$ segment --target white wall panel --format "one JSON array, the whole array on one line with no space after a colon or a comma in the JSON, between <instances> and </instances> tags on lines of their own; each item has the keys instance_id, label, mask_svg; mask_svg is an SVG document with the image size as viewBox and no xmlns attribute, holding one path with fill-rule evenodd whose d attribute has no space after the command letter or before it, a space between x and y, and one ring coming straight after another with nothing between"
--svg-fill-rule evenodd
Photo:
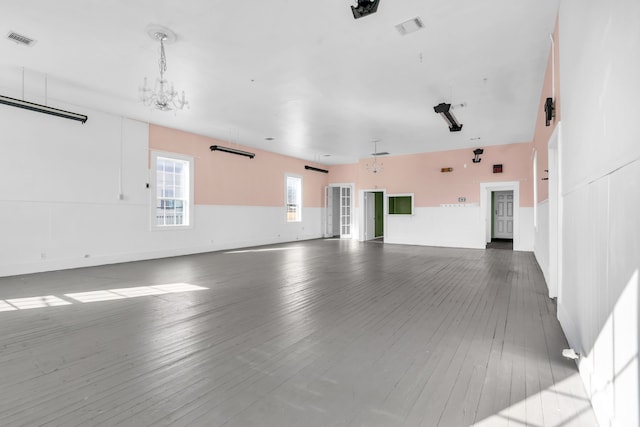
<instances>
[{"instance_id":1,"label":"white wall panel","mask_svg":"<svg viewBox=\"0 0 640 427\"><path fill-rule=\"evenodd\" d=\"M321 238L322 208L303 208L303 223L286 223L285 218L285 209L280 207L217 206L196 205L195 224L191 229L149 230L148 205L136 205L64 203L0 202L1 220L10 220L16 225L5 231L6 243L0 247L0 276L12 275L171 256L316 238Z\"/></svg>"},{"instance_id":2,"label":"white wall panel","mask_svg":"<svg viewBox=\"0 0 640 427\"><path fill-rule=\"evenodd\" d=\"M638 304L638 278L640 267L640 194L640 129L636 124L640 111L636 98L640 91L640 56L628 54L640 50L640 2L623 0L604 2L576 0L561 1L559 20L562 135L561 161L563 210L562 219L563 250L561 255L562 271L559 292L558 315L570 345L582 354L579 365L582 378L591 397L596 415L601 425L628 426L639 424L640 377L638 371Z\"/></svg>"},{"instance_id":3,"label":"white wall panel","mask_svg":"<svg viewBox=\"0 0 640 427\"><path fill-rule=\"evenodd\" d=\"M582 0L561 1L559 30L561 107L565 145L563 156L571 160L566 163L564 182L568 191L579 185L593 181L640 157L640 128L636 124L639 110L637 99L640 94L640 55L629 54L640 51L640 2L633 0L588 1Z\"/></svg>"},{"instance_id":4,"label":"white wall panel","mask_svg":"<svg viewBox=\"0 0 640 427\"><path fill-rule=\"evenodd\" d=\"M421 245L451 247L474 248L485 248L485 243L480 228L480 207L475 206L471 207L430 207L416 208L414 215L386 215L385 243Z\"/></svg>"},{"instance_id":5,"label":"white wall panel","mask_svg":"<svg viewBox=\"0 0 640 427\"><path fill-rule=\"evenodd\" d=\"M520 207L519 222L519 238L514 241L514 250L519 251L528 251L530 252L534 250L534 234L533 217L534 215L532 207Z\"/></svg>"},{"instance_id":6,"label":"white wall panel","mask_svg":"<svg viewBox=\"0 0 640 427\"><path fill-rule=\"evenodd\" d=\"M549 271L549 204L547 199L537 205L537 224L534 228L534 253L537 261L543 273L547 284L550 282Z\"/></svg>"},{"instance_id":7,"label":"white wall panel","mask_svg":"<svg viewBox=\"0 0 640 427\"><path fill-rule=\"evenodd\" d=\"M385 243L451 247L484 249L486 245L485 239L481 228L481 221L480 206L467 206L465 207L437 207L415 208L415 215L386 215ZM533 208L521 208L519 212L518 245L514 246L514 250L533 251Z\"/></svg>"}]
</instances>

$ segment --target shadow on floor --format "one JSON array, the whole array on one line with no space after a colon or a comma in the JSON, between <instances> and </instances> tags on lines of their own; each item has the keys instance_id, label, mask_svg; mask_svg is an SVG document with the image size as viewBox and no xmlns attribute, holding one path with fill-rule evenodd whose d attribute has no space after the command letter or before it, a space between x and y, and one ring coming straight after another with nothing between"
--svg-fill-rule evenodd
<instances>
[{"instance_id":1,"label":"shadow on floor","mask_svg":"<svg viewBox=\"0 0 640 427\"><path fill-rule=\"evenodd\" d=\"M513 239L499 239L493 238L486 246L487 249L496 249L513 250Z\"/></svg>"}]
</instances>

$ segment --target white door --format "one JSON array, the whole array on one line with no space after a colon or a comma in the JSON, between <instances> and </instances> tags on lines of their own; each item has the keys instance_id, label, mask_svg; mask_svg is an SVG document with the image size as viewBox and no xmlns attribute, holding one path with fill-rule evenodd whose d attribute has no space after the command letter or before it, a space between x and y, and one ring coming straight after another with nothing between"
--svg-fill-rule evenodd
<instances>
[{"instance_id":1,"label":"white door","mask_svg":"<svg viewBox=\"0 0 640 427\"><path fill-rule=\"evenodd\" d=\"M340 238L350 238L351 234L352 200L352 190L350 186L341 186L340 189Z\"/></svg>"},{"instance_id":2,"label":"white door","mask_svg":"<svg viewBox=\"0 0 640 427\"><path fill-rule=\"evenodd\" d=\"M365 240L371 240L375 238L375 193L371 192L367 192L365 195Z\"/></svg>"},{"instance_id":3,"label":"white door","mask_svg":"<svg viewBox=\"0 0 640 427\"><path fill-rule=\"evenodd\" d=\"M513 191L497 191L493 193L494 195L494 217L493 238L498 238L513 239Z\"/></svg>"}]
</instances>

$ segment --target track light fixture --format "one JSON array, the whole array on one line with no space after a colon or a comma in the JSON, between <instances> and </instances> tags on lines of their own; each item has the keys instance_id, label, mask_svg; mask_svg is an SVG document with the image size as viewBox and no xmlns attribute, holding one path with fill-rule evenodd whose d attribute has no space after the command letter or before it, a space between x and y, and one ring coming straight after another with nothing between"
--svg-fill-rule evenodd
<instances>
[{"instance_id":1,"label":"track light fixture","mask_svg":"<svg viewBox=\"0 0 640 427\"><path fill-rule=\"evenodd\" d=\"M449 127L450 132L456 132L461 130L463 125L459 123L451 111L451 104L441 103L434 107L435 112L441 115Z\"/></svg>"},{"instance_id":2,"label":"track light fixture","mask_svg":"<svg viewBox=\"0 0 640 427\"><path fill-rule=\"evenodd\" d=\"M255 157L255 153L253 153L246 151L236 149L222 146L218 145L214 145L210 146L210 151L220 151L233 154L244 156L249 158L252 159Z\"/></svg>"},{"instance_id":3,"label":"track light fixture","mask_svg":"<svg viewBox=\"0 0 640 427\"><path fill-rule=\"evenodd\" d=\"M380 0L357 0L357 6L351 6L352 11L354 19L357 19L374 13L377 11L378 5Z\"/></svg>"},{"instance_id":4,"label":"track light fixture","mask_svg":"<svg viewBox=\"0 0 640 427\"><path fill-rule=\"evenodd\" d=\"M330 172L328 170L315 167L307 165L306 165L303 167L307 170L315 171L316 172L326 173Z\"/></svg>"},{"instance_id":5,"label":"track light fixture","mask_svg":"<svg viewBox=\"0 0 640 427\"><path fill-rule=\"evenodd\" d=\"M87 121L88 117L85 115L75 113L42 105L8 97L0 95L0 104L3 104L15 107L29 110L37 112L56 116L68 119L79 121L83 123Z\"/></svg>"},{"instance_id":6,"label":"track light fixture","mask_svg":"<svg viewBox=\"0 0 640 427\"><path fill-rule=\"evenodd\" d=\"M472 160L473 163L480 163L481 161L480 155L483 154L483 149L479 148L477 150L476 148L473 152L475 156Z\"/></svg>"}]
</instances>

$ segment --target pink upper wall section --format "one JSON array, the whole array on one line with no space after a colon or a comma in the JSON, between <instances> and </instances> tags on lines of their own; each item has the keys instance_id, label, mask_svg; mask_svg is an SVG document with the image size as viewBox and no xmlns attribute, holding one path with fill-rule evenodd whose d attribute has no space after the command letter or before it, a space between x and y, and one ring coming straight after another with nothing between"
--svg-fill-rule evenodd
<instances>
[{"instance_id":1,"label":"pink upper wall section","mask_svg":"<svg viewBox=\"0 0 640 427\"><path fill-rule=\"evenodd\" d=\"M540 178L547 177L548 163L548 149L547 145L556 125L561 119L559 75L559 37L558 22L557 20L553 36L554 40L554 47L553 51L550 50L543 88L542 91L539 105L533 142L533 146L537 153L537 176ZM552 119L551 126L546 126L545 121L544 107L545 99L553 96L552 83L555 79L555 119ZM549 194L548 181L539 179L537 183L538 187L538 203L547 199ZM555 77L553 79L552 67L554 63Z\"/></svg>"},{"instance_id":2,"label":"pink upper wall section","mask_svg":"<svg viewBox=\"0 0 640 427\"><path fill-rule=\"evenodd\" d=\"M330 167L329 182L334 183L344 183L355 182L358 190L385 189L387 194L400 193L414 193L415 197L414 202L416 207L434 207L443 204L458 203L458 197L466 197L466 203L480 203L480 183L502 181L520 181L520 207L533 207L532 160L532 143L519 143L484 147L481 163L472 163L473 148L440 152L378 158L378 163L383 165L383 171L373 175L367 168L374 159L365 159L356 164ZM493 174L493 164L503 164L503 173ZM453 172L442 173L441 168L453 167Z\"/></svg>"},{"instance_id":3,"label":"pink upper wall section","mask_svg":"<svg viewBox=\"0 0 640 427\"><path fill-rule=\"evenodd\" d=\"M337 165L330 167L330 172L329 181L332 183L356 183L358 175L358 164L346 164L344 165Z\"/></svg>"},{"instance_id":4,"label":"pink upper wall section","mask_svg":"<svg viewBox=\"0 0 640 427\"><path fill-rule=\"evenodd\" d=\"M322 168L326 167L290 157L238 145L174 129L154 125L149 126L149 149L183 154L195 157L195 204L250 206L284 206L285 174L300 175L303 179L303 207L322 207L324 203L324 188L329 180L326 174L304 170L305 163ZM211 152L209 147L216 144L253 152L257 155L254 159L221 152Z\"/></svg>"}]
</instances>

